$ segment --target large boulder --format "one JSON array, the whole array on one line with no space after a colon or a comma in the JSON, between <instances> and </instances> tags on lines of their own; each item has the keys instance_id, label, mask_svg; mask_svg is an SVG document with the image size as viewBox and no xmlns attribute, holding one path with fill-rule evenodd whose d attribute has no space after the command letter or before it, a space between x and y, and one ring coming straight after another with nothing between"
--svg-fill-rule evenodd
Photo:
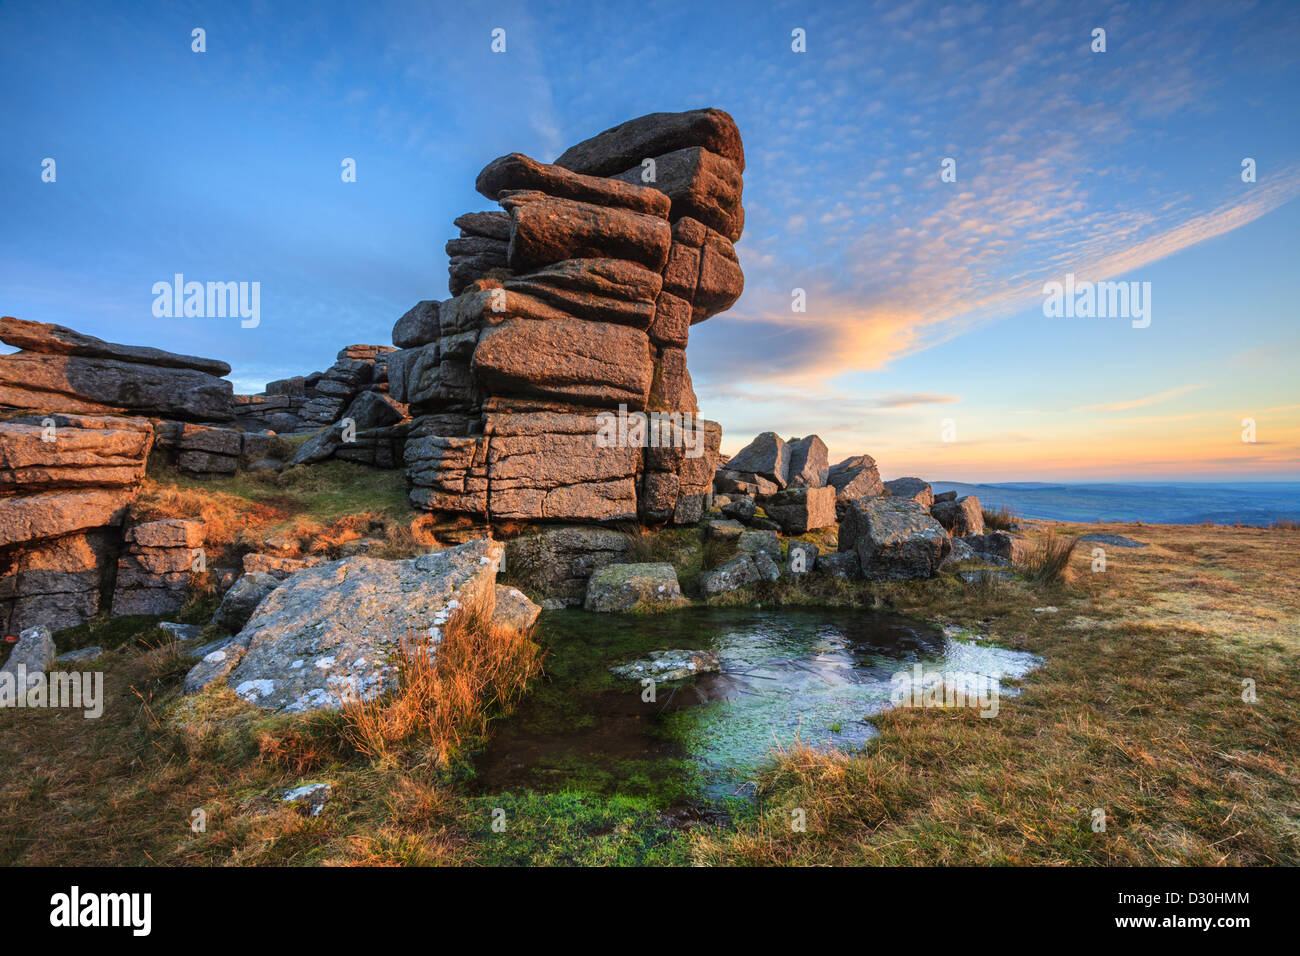
<instances>
[{"instance_id":1,"label":"large boulder","mask_svg":"<svg viewBox=\"0 0 1300 956\"><path fill-rule=\"evenodd\" d=\"M725 112L714 108L672 113L653 113L622 123L567 149L555 161L555 165L592 176L611 176L640 164L644 158L657 156L688 147L701 147L730 161L743 172L745 165L743 146L735 121Z\"/></svg>"},{"instance_id":2,"label":"large boulder","mask_svg":"<svg viewBox=\"0 0 1300 956\"><path fill-rule=\"evenodd\" d=\"M930 509L931 515L954 537L964 537L972 535L982 535L984 530L983 512L977 496L969 495L963 497L934 503Z\"/></svg>"},{"instance_id":3,"label":"large boulder","mask_svg":"<svg viewBox=\"0 0 1300 956\"><path fill-rule=\"evenodd\" d=\"M861 498L879 496L885 494L876 463L870 455L861 455L848 458L830 467L827 472L826 483L835 489L837 505L846 506L848 502Z\"/></svg>"},{"instance_id":4,"label":"large boulder","mask_svg":"<svg viewBox=\"0 0 1300 956\"><path fill-rule=\"evenodd\" d=\"M638 183L576 173L558 165L543 164L520 153L512 153L492 161L479 174L475 187L481 194L495 201L507 190L536 190L554 197L610 207L622 208L667 219L671 203L670 198L656 189L647 188Z\"/></svg>"},{"instance_id":5,"label":"large boulder","mask_svg":"<svg viewBox=\"0 0 1300 956\"><path fill-rule=\"evenodd\" d=\"M397 320L392 331L392 342L398 349L408 349L418 347L434 341L439 337L439 303L434 300L422 300Z\"/></svg>"},{"instance_id":6,"label":"large boulder","mask_svg":"<svg viewBox=\"0 0 1300 956\"><path fill-rule=\"evenodd\" d=\"M263 600L235 641L245 652L225 679L240 697L260 707L289 713L320 709L338 709L346 699L371 699L397 680L396 654L403 639L425 643L434 654L450 618L463 608L477 607L491 617L495 606L495 579L503 548L499 542L480 540L402 561L385 561L357 556L298 572Z\"/></svg>"},{"instance_id":7,"label":"large boulder","mask_svg":"<svg viewBox=\"0 0 1300 956\"><path fill-rule=\"evenodd\" d=\"M769 517L780 525L783 533L790 535L804 534L815 529L834 526L837 522L834 489L829 487L792 487L760 499L761 506Z\"/></svg>"},{"instance_id":8,"label":"large boulder","mask_svg":"<svg viewBox=\"0 0 1300 956\"><path fill-rule=\"evenodd\" d=\"M757 436L726 463L726 471L734 473L749 473L765 479L783 489L789 482L790 451L786 443L774 432L764 432Z\"/></svg>"},{"instance_id":9,"label":"large boulder","mask_svg":"<svg viewBox=\"0 0 1300 956\"><path fill-rule=\"evenodd\" d=\"M789 453L788 482L791 486L805 487L821 487L827 484L828 460L828 450L824 442L816 435L791 440L787 445Z\"/></svg>"},{"instance_id":10,"label":"large boulder","mask_svg":"<svg viewBox=\"0 0 1300 956\"><path fill-rule=\"evenodd\" d=\"M839 551L856 551L863 576L876 581L932 577L936 573L951 547L948 533L915 500L893 497L859 499L851 503L839 530Z\"/></svg>"},{"instance_id":11,"label":"large boulder","mask_svg":"<svg viewBox=\"0 0 1300 956\"><path fill-rule=\"evenodd\" d=\"M586 610L604 613L623 613L635 611L649 611L680 606L684 603L675 570L670 563L611 564L596 571L589 581L584 606Z\"/></svg>"}]
</instances>

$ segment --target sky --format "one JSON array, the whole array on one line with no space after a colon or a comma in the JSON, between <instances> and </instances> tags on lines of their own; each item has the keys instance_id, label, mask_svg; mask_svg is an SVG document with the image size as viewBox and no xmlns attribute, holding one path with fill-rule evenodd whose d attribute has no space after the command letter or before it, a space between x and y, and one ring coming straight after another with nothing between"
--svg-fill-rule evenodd
<instances>
[{"instance_id":1,"label":"sky","mask_svg":"<svg viewBox=\"0 0 1300 956\"><path fill-rule=\"evenodd\" d=\"M479 3L5 3L0 8L0 313L70 326L104 339L226 359L237 391L259 392L269 380L326 368L347 343L388 343L393 322L420 299L447 298L445 245L459 213L491 207L472 187L480 168L512 150L548 162L573 143L643 113L715 106L734 116L745 142L745 233L737 245L747 289L733 309L693 328L687 354L703 416L723 424L723 451L733 453L760 431L821 436L835 459L870 453L886 478L909 475L949 481L1300 480L1300 304L1300 3L1039 3ZM243 329L238 318L155 318L153 285L178 273L190 280L260 282L260 325ZM1149 319L1046 315L1044 285L1067 276L1149 289ZM355 160L356 182L343 182L342 160ZM194 28L205 30L206 52L192 51ZM493 30L505 30L505 52L492 52ZM55 182L42 181L44 159L55 159Z\"/></svg>"}]
</instances>

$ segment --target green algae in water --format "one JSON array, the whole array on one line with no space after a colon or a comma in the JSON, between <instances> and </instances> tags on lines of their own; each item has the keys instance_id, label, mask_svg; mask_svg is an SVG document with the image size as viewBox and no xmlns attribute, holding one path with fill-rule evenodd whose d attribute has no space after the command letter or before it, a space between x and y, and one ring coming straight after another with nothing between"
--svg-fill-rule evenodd
<instances>
[{"instance_id":1,"label":"green algae in water","mask_svg":"<svg viewBox=\"0 0 1300 956\"><path fill-rule=\"evenodd\" d=\"M749 781L775 748L799 740L810 745L857 749L874 735L867 718L890 705L899 674L919 664L932 674L974 673L998 680L1021 676L1037 662L1031 655L957 641L931 625L893 614L849 609L800 609L696 608L653 617L629 617L566 611L544 613L538 635L548 650L545 679L534 688L513 716L496 727L492 741L476 762L478 784L486 793L514 790L627 797L661 808L702 801L726 806L749 795ZM723 673L657 686L655 702L643 701L641 685L611 676L608 667L666 649L711 649L719 653Z\"/></svg>"}]
</instances>

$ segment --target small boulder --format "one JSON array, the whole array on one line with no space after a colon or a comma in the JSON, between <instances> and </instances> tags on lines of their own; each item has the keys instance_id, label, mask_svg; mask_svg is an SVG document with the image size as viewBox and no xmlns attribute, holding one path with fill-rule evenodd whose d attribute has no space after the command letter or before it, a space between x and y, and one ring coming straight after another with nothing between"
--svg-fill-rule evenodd
<instances>
[{"instance_id":1,"label":"small boulder","mask_svg":"<svg viewBox=\"0 0 1300 956\"><path fill-rule=\"evenodd\" d=\"M616 676L637 681L648 679L656 681L672 681L692 678L700 674L715 673L721 671L721 663L717 652L692 650L665 650L651 653L648 658L609 668L610 672Z\"/></svg>"},{"instance_id":2,"label":"small boulder","mask_svg":"<svg viewBox=\"0 0 1300 956\"><path fill-rule=\"evenodd\" d=\"M611 565L600 569L593 574L588 584L584 606L586 610L603 613L623 613L636 610L648 610L675 607L684 604L675 570L671 564L664 562Z\"/></svg>"},{"instance_id":3,"label":"small boulder","mask_svg":"<svg viewBox=\"0 0 1300 956\"><path fill-rule=\"evenodd\" d=\"M735 556L718 567L704 573L700 580L700 590L706 597L735 590L755 583L761 579L761 574L751 555L746 552Z\"/></svg>"},{"instance_id":4,"label":"small boulder","mask_svg":"<svg viewBox=\"0 0 1300 956\"><path fill-rule=\"evenodd\" d=\"M862 575L860 560L857 551L845 551L818 556L816 568L819 573L844 580L853 580L860 579Z\"/></svg>"},{"instance_id":5,"label":"small boulder","mask_svg":"<svg viewBox=\"0 0 1300 956\"><path fill-rule=\"evenodd\" d=\"M39 680L54 662L57 652L49 629L43 625L36 625L20 632L18 641L13 647L7 660L0 670L0 675L10 675L8 680L0 679L0 704L10 705L9 694L25 694L32 683ZM21 680L28 686L18 686Z\"/></svg>"},{"instance_id":6,"label":"small boulder","mask_svg":"<svg viewBox=\"0 0 1300 956\"><path fill-rule=\"evenodd\" d=\"M723 520L713 520L706 522L707 535L711 538L728 539L737 539L745 530L744 526L738 521L730 519Z\"/></svg>"},{"instance_id":7,"label":"small boulder","mask_svg":"<svg viewBox=\"0 0 1300 956\"><path fill-rule=\"evenodd\" d=\"M281 797L283 801L300 807L311 816L315 817L320 814L329 798L332 788L330 784L321 782L303 785L284 792Z\"/></svg>"},{"instance_id":8,"label":"small boulder","mask_svg":"<svg viewBox=\"0 0 1300 956\"><path fill-rule=\"evenodd\" d=\"M991 563L1005 565L1021 563L1028 555L1028 544L1025 538L1003 531L993 531L980 535L971 535L960 539L973 550L976 556Z\"/></svg>"},{"instance_id":9,"label":"small boulder","mask_svg":"<svg viewBox=\"0 0 1300 956\"><path fill-rule=\"evenodd\" d=\"M787 554L786 571L791 574L802 574L812 572L816 567L820 550L817 545L802 541L790 541L787 548Z\"/></svg>"},{"instance_id":10,"label":"small boulder","mask_svg":"<svg viewBox=\"0 0 1300 956\"><path fill-rule=\"evenodd\" d=\"M927 510L934 502L934 496L930 485L919 478L913 477L904 477L883 483L888 494L896 498L913 500Z\"/></svg>"},{"instance_id":11,"label":"small boulder","mask_svg":"<svg viewBox=\"0 0 1300 956\"><path fill-rule=\"evenodd\" d=\"M781 551L779 538L775 530L748 530L739 535L737 542L738 550L743 553L751 553L762 550L775 559L779 559Z\"/></svg>"},{"instance_id":12,"label":"small boulder","mask_svg":"<svg viewBox=\"0 0 1300 956\"><path fill-rule=\"evenodd\" d=\"M531 600L521 591L515 588L498 584L496 588L496 603L492 620L494 624L507 627L522 634L527 633L533 626L543 609Z\"/></svg>"},{"instance_id":13,"label":"small boulder","mask_svg":"<svg viewBox=\"0 0 1300 956\"><path fill-rule=\"evenodd\" d=\"M742 522L747 522L755 517L757 507L753 498L749 497L738 497L722 507L722 512L729 517Z\"/></svg>"},{"instance_id":14,"label":"small boulder","mask_svg":"<svg viewBox=\"0 0 1300 956\"><path fill-rule=\"evenodd\" d=\"M828 469L825 483L835 489L837 505L843 507L850 501L865 497L872 497L884 494L884 488L874 459L868 455L861 455L845 459Z\"/></svg>"}]
</instances>

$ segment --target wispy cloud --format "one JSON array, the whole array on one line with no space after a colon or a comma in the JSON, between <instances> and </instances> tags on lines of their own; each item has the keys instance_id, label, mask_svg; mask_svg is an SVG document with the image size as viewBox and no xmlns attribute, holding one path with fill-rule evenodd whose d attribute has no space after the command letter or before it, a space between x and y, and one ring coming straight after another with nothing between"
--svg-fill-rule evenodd
<instances>
[{"instance_id":1,"label":"wispy cloud","mask_svg":"<svg viewBox=\"0 0 1300 956\"><path fill-rule=\"evenodd\" d=\"M1076 411L1120 411L1158 404L1187 393L1205 388L1206 384L1195 384L1181 386L1150 395L1134 399L1113 402L1086 406L1074 410Z\"/></svg>"}]
</instances>

